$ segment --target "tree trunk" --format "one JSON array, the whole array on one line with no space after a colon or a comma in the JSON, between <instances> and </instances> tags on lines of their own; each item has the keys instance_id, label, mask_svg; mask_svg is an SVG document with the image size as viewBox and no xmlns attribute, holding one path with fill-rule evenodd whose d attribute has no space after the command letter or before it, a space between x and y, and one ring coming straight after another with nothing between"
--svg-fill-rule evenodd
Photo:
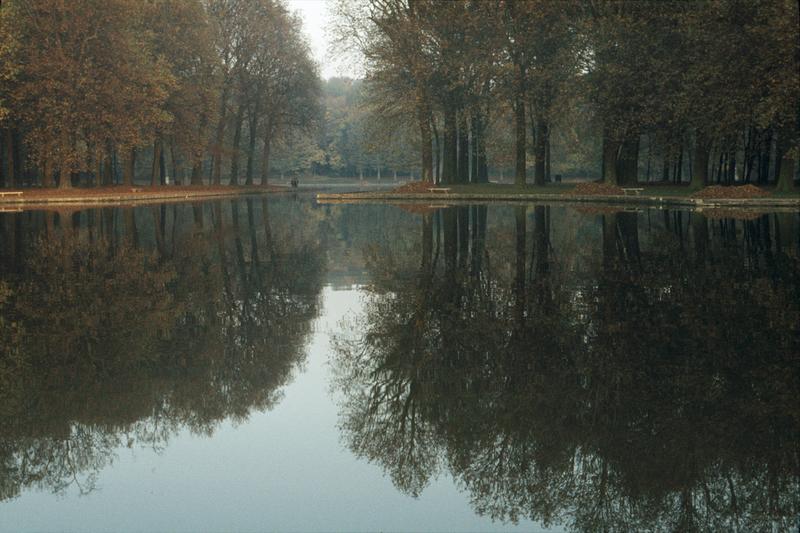
<instances>
[{"instance_id":1,"label":"tree trunk","mask_svg":"<svg viewBox=\"0 0 800 533\"><path fill-rule=\"evenodd\" d=\"M167 176L166 157L166 152L164 148L163 140L161 143L159 159L158 161L159 163L160 180L161 185L165 185Z\"/></svg>"},{"instance_id":2,"label":"tree trunk","mask_svg":"<svg viewBox=\"0 0 800 533\"><path fill-rule=\"evenodd\" d=\"M633 138L626 138L622 143L619 155L617 170L618 185L636 184L638 180L638 164L639 138L638 135Z\"/></svg>"},{"instance_id":3,"label":"tree trunk","mask_svg":"<svg viewBox=\"0 0 800 533\"><path fill-rule=\"evenodd\" d=\"M515 175L514 184L523 186L526 182L526 136L525 109L521 92L521 89L515 97L515 103L514 107L515 117Z\"/></svg>"},{"instance_id":4,"label":"tree trunk","mask_svg":"<svg viewBox=\"0 0 800 533\"><path fill-rule=\"evenodd\" d=\"M546 182L546 141L549 135L548 124L544 118L538 117L536 121L537 126L535 158L534 185L544 185Z\"/></svg>"},{"instance_id":5,"label":"tree trunk","mask_svg":"<svg viewBox=\"0 0 800 533\"><path fill-rule=\"evenodd\" d=\"M45 160L42 164L41 173L42 171L41 179L41 183L42 187L47 188L54 187L55 184L53 179L53 175L52 166L49 160Z\"/></svg>"},{"instance_id":6,"label":"tree trunk","mask_svg":"<svg viewBox=\"0 0 800 533\"><path fill-rule=\"evenodd\" d=\"M440 139L438 131L435 124L432 119L431 124L431 128L434 138L434 152L435 156L434 169L433 180L436 184L441 182L441 154Z\"/></svg>"},{"instance_id":7,"label":"tree trunk","mask_svg":"<svg viewBox=\"0 0 800 533\"><path fill-rule=\"evenodd\" d=\"M261 185L264 186L268 184L268 180L270 159L270 150L271 140L270 135L266 134L264 139L264 143L261 162Z\"/></svg>"},{"instance_id":8,"label":"tree trunk","mask_svg":"<svg viewBox=\"0 0 800 533\"><path fill-rule=\"evenodd\" d=\"M179 185L182 183L180 172L180 163L179 159L176 155L175 147L174 142L170 144L170 157L172 164L173 180L174 184Z\"/></svg>"},{"instance_id":9,"label":"tree trunk","mask_svg":"<svg viewBox=\"0 0 800 533\"><path fill-rule=\"evenodd\" d=\"M215 146L215 152L212 164L212 175L211 180L213 184L218 185L221 183L221 163L224 141L224 137L227 115L227 103L229 92L229 83L226 83L223 88L221 99L220 116L216 131Z\"/></svg>"},{"instance_id":10,"label":"tree trunk","mask_svg":"<svg viewBox=\"0 0 800 533\"><path fill-rule=\"evenodd\" d=\"M458 134L458 155L457 164L458 168L457 175L457 179L459 183L469 183L469 145L467 124L466 115L466 111L462 110L458 115L457 136Z\"/></svg>"},{"instance_id":11,"label":"tree trunk","mask_svg":"<svg viewBox=\"0 0 800 533\"><path fill-rule=\"evenodd\" d=\"M433 160L431 130L431 116L430 107L426 99L418 94L417 115L420 131L421 155L422 159L421 172L421 181L430 182L433 180Z\"/></svg>"},{"instance_id":12,"label":"tree trunk","mask_svg":"<svg viewBox=\"0 0 800 533\"><path fill-rule=\"evenodd\" d=\"M486 158L485 143L484 137L485 133L484 121L480 112L476 112L473 116L472 121L472 134L473 170L472 181L476 183L484 183L488 182L488 171Z\"/></svg>"},{"instance_id":13,"label":"tree trunk","mask_svg":"<svg viewBox=\"0 0 800 533\"><path fill-rule=\"evenodd\" d=\"M692 163L692 170L690 182L690 188L694 190L699 190L708 182L708 167L710 155L710 146L708 141L703 134L697 132L695 143L694 159Z\"/></svg>"},{"instance_id":14,"label":"tree trunk","mask_svg":"<svg viewBox=\"0 0 800 533\"><path fill-rule=\"evenodd\" d=\"M153 156L151 174L151 186L155 187L161 185L161 177L162 179L161 170L162 144L160 137L155 139L153 146Z\"/></svg>"},{"instance_id":15,"label":"tree trunk","mask_svg":"<svg viewBox=\"0 0 800 533\"><path fill-rule=\"evenodd\" d=\"M445 184L454 184L457 177L457 146L456 123L456 112L452 107L448 106L444 112L444 137L443 158L441 182Z\"/></svg>"},{"instance_id":16,"label":"tree trunk","mask_svg":"<svg viewBox=\"0 0 800 533\"><path fill-rule=\"evenodd\" d=\"M106 142L106 151L103 163L103 185L114 185L114 178L113 174L114 170L113 159L114 147L112 142L109 138Z\"/></svg>"},{"instance_id":17,"label":"tree trunk","mask_svg":"<svg viewBox=\"0 0 800 533\"><path fill-rule=\"evenodd\" d=\"M231 158L231 168L230 185L238 185L239 161L240 155L239 151L240 147L245 106L243 102L240 101L234 123L234 135Z\"/></svg>"},{"instance_id":18,"label":"tree trunk","mask_svg":"<svg viewBox=\"0 0 800 533\"><path fill-rule=\"evenodd\" d=\"M604 131L602 153L602 181L609 184L619 185L619 178L617 170L617 160L621 145L618 141L611 139L609 133Z\"/></svg>"},{"instance_id":19,"label":"tree trunk","mask_svg":"<svg viewBox=\"0 0 800 533\"><path fill-rule=\"evenodd\" d=\"M766 184L769 180L769 175L770 163L772 148L772 130L767 130L766 137L761 147L758 174L758 184Z\"/></svg>"},{"instance_id":20,"label":"tree trunk","mask_svg":"<svg viewBox=\"0 0 800 533\"><path fill-rule=\"evenodd\" d=\"M796 160L796 156L792 153L791 146L791 141L785 134L778 137L776 155L776 167L777 176L776 191L783 192L789 192L795 189L794 183Z\"/></svg>"},{"instance_id":21,"label":"tree trunk","mask_svg":"<svg viewBox=\"0 0 800 533\"><path fill-rule=\"evenodd\" d=\"M59 172L59 189L69 189L72 187L71 178L71 173L66 165L62 165Z\"/></svg>"},{"instance_id":22,"label":"tree trunk","mask_svg":"<svg viewBox=\"0 0 800 533\"><path fill-rule=\"evenodd\" d=\"M123 181L124 185L129 186L134 186L136 151L135 147L130 149L130 150L125 158L125 166L123 176Z\"/></svg>"},{"instance_id":23,"label":"tree trunk","mask_svg":"<svg viewBox=\"0 0 800 533\"><path fill-rule=\"evenodd\" d=\"M255 103L250 117L248 122L249 128L249 137L248 154L245 185L252 185L253 183L256 143L256 137L259 119L260 109L260 97Z\"/></svg>"},{"instance_id":24,"label":"tree trunk","mask_svg":"<svg viewBox=\"0 0 800 533\"><path fill-rule=\"evenodd\" d=\"M550 137L550 131L548 128L548 133L545 142L545 182L550 184L551 180L551 160Z\"/></svg>"},{"instance_id":25,"label":"tree trunk","mask_svg":"<svg viewBox=\"0 0 800 533\"><path fill-rule=\"evenodd\" d=\"M15 172L14 144L12 131L6 128L3 132L3 159L6 169L4 184L9 187L16 187ZM0 172L3 170L0 167Z\"/></svg>"}]
</instances>

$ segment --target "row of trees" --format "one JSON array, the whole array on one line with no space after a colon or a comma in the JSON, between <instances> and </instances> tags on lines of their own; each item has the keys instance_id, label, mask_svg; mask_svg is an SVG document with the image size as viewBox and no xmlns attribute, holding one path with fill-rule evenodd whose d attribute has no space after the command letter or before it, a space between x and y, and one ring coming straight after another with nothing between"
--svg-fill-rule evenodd
<instances>
[{"instance_id":1,"label":"row of trees","mask_svg":"<svg viewBox=\"0 0 800 533\"><path fill-rule=\"evenodd\" d=\"M300 20L279 0L167 0L144 2L137 0L9 0L0 5L0 137L2 141L0 183L9 186L37 183L68 188L80 177L96 184L133 183L138 171L154 185L164 184L170 174L175 180L201 184L205 176L211 183L220 184L224 175L234 184L268 178L271 145L289 130L308 127L316 114L319 90L317 68L301 35Z\"/></svg>"},{"instance_id":2,"label":"row of trees","mask_svg":"<svg viewBox=\"0 0 800 533\"><path fill-rule=\"evenodd\" d=\"M450 182L479 182L487 180L487 125L500 114L513 118L515 182L526 183L528 152L532 152L535 184L547 182L553 132L575 130L576 118L589 114L602 141L602 177L618 185L636 181L640 174L678 182L689 180L696 188L711 180L778 181L783 189L792 186L797 160L800 45L797 2L786 0L713 0L692 2L582 1L494 1L370 0L359 5L340 0L336 32L340 42L364 56L372 97L389 113L413 123L418 132L423 179ZM640 169L640 154L646 151L646 169Z\"/></svg>"}]
</instances>

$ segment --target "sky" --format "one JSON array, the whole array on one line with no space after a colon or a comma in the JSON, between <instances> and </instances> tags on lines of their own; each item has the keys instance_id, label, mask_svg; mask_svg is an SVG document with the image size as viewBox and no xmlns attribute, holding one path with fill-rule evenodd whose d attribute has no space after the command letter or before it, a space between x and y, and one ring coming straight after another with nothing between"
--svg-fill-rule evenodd
<instances>
[{"instance_id":1,"label":"sky","mask_svg":"<svg viewBox=\"0 0 800 533\"><path fill-rule=\"evenodd\" d=\"M333 6L330 0L287 0L287 5L290 11L299 12L303 21L304 31L312 50L315 60L319 63L322 78L327 79L331 77L344 75L345 76L355 77L355 71L340 64L328 55L329 41L329 36L326 30L326 26L330 17L329 9Z\"/></svg>"}]
</instances>

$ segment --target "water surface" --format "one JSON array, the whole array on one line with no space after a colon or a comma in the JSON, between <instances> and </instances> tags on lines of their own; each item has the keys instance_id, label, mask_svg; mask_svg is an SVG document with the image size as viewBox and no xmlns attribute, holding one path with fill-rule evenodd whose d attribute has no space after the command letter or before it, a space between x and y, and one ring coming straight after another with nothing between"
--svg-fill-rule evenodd
<instances>
[{"instance_id":1,"label":"water surface","mask_svg":"<svg viewBox=\"0 0 800 533\"><path fill-rule=\"evenodd\" d=\"M319 206L303 195L122 209L0 213L0 530L420 530L790 530L798 517L800 277L798 213L747 214L543 206Z\"/></svg>"}]
</instances>

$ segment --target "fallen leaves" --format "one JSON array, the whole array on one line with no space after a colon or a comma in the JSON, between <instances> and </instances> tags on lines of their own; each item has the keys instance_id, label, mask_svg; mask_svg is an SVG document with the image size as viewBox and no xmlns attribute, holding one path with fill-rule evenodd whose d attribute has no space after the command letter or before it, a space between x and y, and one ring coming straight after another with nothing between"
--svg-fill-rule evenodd
<instances>
[{"instance_id":1,"label":"fallen leaves","mask_svg":"<svg viewBox=\"0 0 800 533\"><path fill-rule=\"evenodd\" d=\"M623 192L621 188L612 184L596 182L582 182L575 185L575 186L568 194L579 196L592 196L623 195Z\"/></svg>"},{"instance_id":2,"label":"fallen leaves","mask_svg":"<svg viewBox=\"0 0 800 533\"><path fill-rule=\"evenodd\" d=\"M396 193L428 193L430 188L436 186L432 182L418 181L413 181L405 184L392 190L391 192Z\"/></svg>"},{"instance_id":3,"label":"fallen leaves","mask_svg":"<svg viewBox=\"0 0 800 533\"><path fill-rule=\"evenodd\" d=\"M758 187L751 184L745 184L747 185L727 186L714 185L706 187L692 195L695 198L734 199L742 199L768 197L770 193Z\"/></svg>"}]
</instances>

